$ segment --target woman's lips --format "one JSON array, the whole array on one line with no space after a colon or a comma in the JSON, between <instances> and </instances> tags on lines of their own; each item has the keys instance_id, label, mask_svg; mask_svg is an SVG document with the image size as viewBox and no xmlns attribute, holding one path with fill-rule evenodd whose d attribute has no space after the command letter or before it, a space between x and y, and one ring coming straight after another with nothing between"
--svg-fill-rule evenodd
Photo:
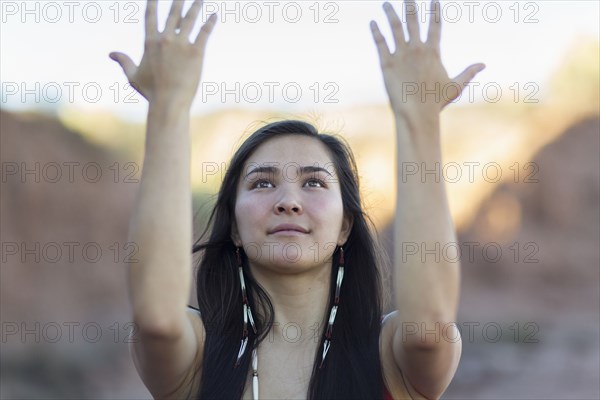
<instances>
[{"instance_id":1,"label":"woman's lips","mask_svg":"<svg viewBox=\"0 0 600 400\"><path fill-rule=\"evenodd\" d=\"M271 235L292 236L296 236L305 235L306 233L295 230L281 230L271 233Z\"/></svg>"},{"instance_id":2,"label":"woman's lips","mask_svg":"<svg viewBox=\"0 0 600 400\"><path fill-rule=\"evenodd\" d=\"M308 233L308 230L301 226L296 224L288 223L284 223L278 225L271 230L270 233L273 234L281 232L293 232L304 233Z\"/></svg>"}]
</instances>

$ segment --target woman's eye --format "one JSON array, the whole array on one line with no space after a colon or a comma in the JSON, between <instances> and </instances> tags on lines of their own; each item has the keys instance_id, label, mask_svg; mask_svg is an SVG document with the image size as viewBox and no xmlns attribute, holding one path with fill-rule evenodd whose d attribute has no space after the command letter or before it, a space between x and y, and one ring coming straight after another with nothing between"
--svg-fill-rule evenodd
<instances>
[{"instance_id":1,"label":"woman's eye","mask_svg":"<svg viewBox=\"0 0 600 400\"><path fill-rule=\"evenodd\" d=\"M316 178L313 178L306 181L306 184L310 184L311 183L315 184L315 183L319 185L319 186L310 185L308 186L315 187L325 187L325 183L321 180Z\"/></svg>"},{"instance_id":2,"label":"woman's eye","mask_svg":"<svg viewBox=\"0 0 600 400\"><path fill-rule=\"evenodd\" d=\"M314 188L322 187L326 187L325 183L322 179L312 178L305 181L305 185L309 187L316 187ZM267 188L272 187L273 184L269 181L264 179L260 179L251 184L251 188Z\"/></svg>"},{"instance_id":3,"label":"woman's eye","mask_svg":"<svg viewBox=\"0 0 600 400\"><path fill-rule=\"evenodd\" d=\"M252 188L264 188L268 186L263 186L263 184L270 184L272 183L268 181L263 179L259 179L252 184Z\"/></svg>"}]
</instances>

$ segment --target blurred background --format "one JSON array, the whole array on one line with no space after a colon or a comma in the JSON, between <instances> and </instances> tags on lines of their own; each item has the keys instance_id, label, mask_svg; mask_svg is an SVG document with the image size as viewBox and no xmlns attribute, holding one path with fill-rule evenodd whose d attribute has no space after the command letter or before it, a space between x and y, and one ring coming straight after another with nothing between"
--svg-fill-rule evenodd
<instances>
[{"instance_id":1,"label":"blurred background","mask_svg":"<svg viewBox=\"0 0 600 400\"><path fill-rule=\"evenodd\" d=\"M513 2L442 2L443 31L442 56L451 77L475 61L488 64L459 100L442 112L443 160L438 177L445 183L458 236L462 273L460 309L457 322L463 338L463 354L456 374L443 399L600 399L600 160L600 50L597 1L517 1ZM143 163L146 102L130 88L119 66L108 58L109 51L124 51L137 62L142 57L144 1L21 2L2 1L0 12L0 109L0 319L1 323L0 392L1 399L150 399L130 359L127 344L132 338L125 262L135 258L136 248L127 241L127 228ZM390 255L396 186L394 126L368 25L373 18L390 37L380 2L353 1L315 2L207 2L203 19L216 10L221 17L210 40L201 86L194 104L191 126L195 229L199 233L232 154L244 138L264 123L283 118L300 118L347 139L357 158L364 202ZM171 2L159 2L159 19L163 24ZM429 4L418 2L421 13Z\"/></svg>"}]
</instances>

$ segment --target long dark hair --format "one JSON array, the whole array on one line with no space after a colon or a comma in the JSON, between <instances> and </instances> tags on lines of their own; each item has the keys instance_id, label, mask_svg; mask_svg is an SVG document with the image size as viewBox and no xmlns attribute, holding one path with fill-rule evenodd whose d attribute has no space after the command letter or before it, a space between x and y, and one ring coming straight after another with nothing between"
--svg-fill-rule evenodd
<instances>
[{"instance_id":1,"label":"long dark hair","mask_svg":"<svg viewBox=\"0 0 600 400\"><path fill-rule=\"evenodd\" d=\"M343 139L329 134L319 133L313 125L299 120L285 120L267 124L248 137L234 154L224 178L205 230L193 246L193 253L200 252L196 275L197 298L202 320L206 331L200 386L198 397L202 399L240 399L243 394L251 362L252 345L257 338L257 345L267 336L274 320L274 310L268 293L259 285L250 272L246 255L241 251L243 268L249 302L255 318L257 333L249 329L248 346L238 366L234 368L242 336L242 299L236 257L236 247L231 238L231 227L235 217L236 189L246 160L258 147L269 139L286 135L300 135L312 137L326 146L335 166L341 189L344 215L352 217L353 225L347 241L344 245L345 271L331 345L323 367L319 368L326 321L320 325L320 339L307 395L308 399L375 399L383 396L383 380L380 361L379 342L383 306L382 265L382 250L377 241L374 225L363 210L359 189L359 179L353 154ZM336 248L332 262L330 295L327 310L332 306L340 249ZM211 235L207 241L201 241L209 230Z\"/></svg>"}]
</instances>

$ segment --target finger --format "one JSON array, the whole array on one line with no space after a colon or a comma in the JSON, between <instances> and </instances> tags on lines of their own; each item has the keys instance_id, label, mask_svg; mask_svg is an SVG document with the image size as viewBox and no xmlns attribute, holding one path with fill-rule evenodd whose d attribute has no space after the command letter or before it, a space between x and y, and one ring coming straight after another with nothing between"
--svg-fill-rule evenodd
<instances>
[{"instance_id":1,"label":"finger","mask_svg":"<svg viewBox=\"0 0 600 400\"><path fill-rule=\"evenodd\" d=\"M386 2L383 6L391 26L395 44L396 52L399 47L406 45L406 42L404 36L402 24L399 17L390 3Z\"/></svg>"},{"instance_id":2,"label":"finger","mask_svg":"<svg viewBox=\"0 0 600 400\"><path fill-rule=\"evenodd\" d=\"M439 49L440 44L441 32L441 19L440 4L438 0L431 0L431 8L433 12L429 21L429 27L427 41L428 44L437 49Z\"/></svg>"},{"instance_id":3,"label":"finger","mask_svg":"<svg viewBox=\"0 0 600 400\"><path fill-rule=\"evenodd\" d=\"M405 0L405 10L407 21L407 29L409 34L409 38L408 42L411 43L416 44L420 42L420 33L418 17L417 12L417 6L414 0Z\"/></svg>"},{"instance_id":4,"label":"finger","mask_svg":"<svg viewBox=\"0 0 600 400\"><path fill-rule=\"evenodd\" d=\"M199 47L203 51L205 48L208 38L213 30L217 20L217 14L215 13L210 16L206 22L202 27L199 32L195 40L194 45Z\"/></svg>"},{"instance_id":5,"label":"finger","mask_svg":"<svg viewBox=\"0 0 600 400\"><path fill-rule=\"evenodd\" d=\"M485 68L485 64L479 63L478 64L474 64L468 67L458 75L452 80L457 89L456 92L448 95L448 101L452 101L458 97L462 91L475 76Z\"/></svg>"},{"instance_id":6,"label":"finger","mask_svg":"<svg viewBox=\"0 0 600 400\"><path fill-rule=\"evenodd\" d=\"M195 0L180 24L180 29L181 34L187 37L193 29L198 15L202 6L203 0Z\"/></svg>"},{"instance_id":7,"label":"finger","mask_svg":"<svg viewBox=\"0 0 600 400\"><path fill-rule=\"evenodd\" d=\"M477 63L472 65L468 67L456 77L452 80L455 82L463 86L465 86L480 72L485 68L485 64L481 63Z\"/></svg>"},{"instance_id":8,"label":"finger","mask_svg":"<svg viewBox=\"0 0 600 400\"><path fill-rule=\"evenodd\" d=\"M376 22L372 20L370 24L372 34L377 48L380 60L382 67L386 67L389 65L390 57L391 55L385 39L381 33Z\"/></svg>"},{"instance_id":9,"label":"finger","mask_svg":"<svg viewBox=\"0 0 600 400\"><path fill-rule=\"evenodd\" d=\"M145 21L146 37L148 38L156 36L158 34L157 23L157 0L148 0L147 3L145 17Z\"/></svg>"},{"instance_id":10,"label":"finger","mask_svg":"<svg viewBox=\"0 0 600 400\"><path fill-rule=\"evenodd\" d=\"M131 77L133 77L137 68L137 67L130 57L123 53L117 52L110 52L109 57L118 63L122 68L125 74L129 81L131 81Z\"/></svg>"},{"instance_id":11,"label":"finger","mask_svg":"<svg viewBox=\"0 0 600 400\"><path fill-rule=\"evenodd\" d=\"M175 30L178 26L180 22L181 18L181 13L184 1L185 0L173 0L173 2L166 22L164 32L168 34L174 34Z\"/></svg>"}]
</instances>

